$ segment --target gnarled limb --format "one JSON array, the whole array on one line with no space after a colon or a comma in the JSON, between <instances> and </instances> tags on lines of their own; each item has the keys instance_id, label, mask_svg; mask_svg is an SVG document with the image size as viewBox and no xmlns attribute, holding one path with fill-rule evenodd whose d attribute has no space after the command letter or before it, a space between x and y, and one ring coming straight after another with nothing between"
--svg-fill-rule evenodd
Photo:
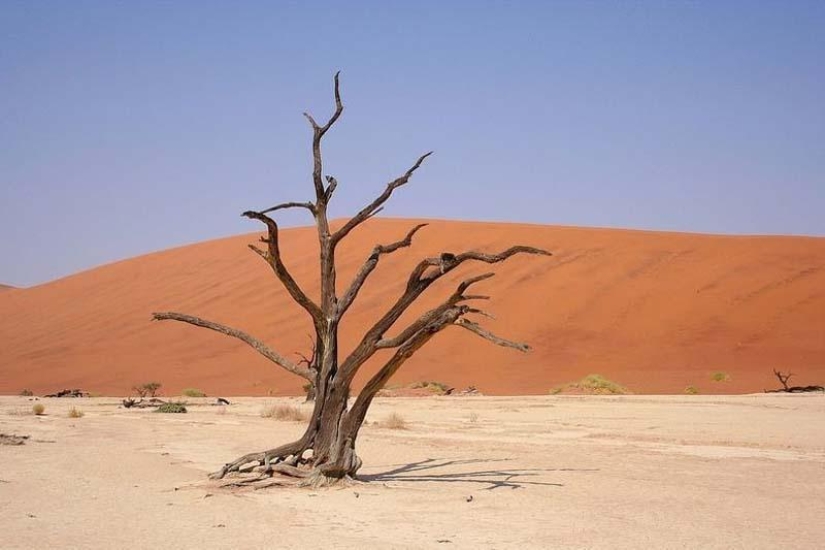
<instances>
[{"instance_id":1,"label":"gnarled limb","mask_svg":"<svg viewBox=\"0 0 825 550\"><path fill-rule=\"evenodd\" d=\"M309 210L314 216L316 213L316 208L314 204L309 202L284 202L260 211L261 214L264 214L279 210L291 208L303 208Z\"/></svg>"},{"instance_id":2,"label":"gnarled limb","mask_svg":"<svg viewBox=\"0 0 825 550\"><path fill-rule=\"evenodd\" d=\"M461 302L479 298L478 296L468 295L464 295L465 291L474 284L494 276L494 273L487 273L469 278L461 282L454 293L450 297L437 307L425 313L403 330L395 337L387 339L383 338L374 344L376 349L393 348L401 346L409 340L425 327L430 324L437 318ZM467 309L468 312L476 312L479 310L471 309Z\"/></svg>"},{"instance_id":3,"label":"gnarled limb","mask_svg":"<svg viewBox=\"0 0 825 550\"><path fill-rule=\"evenodd\" d=\"M219 470L209 475L210 479L221 479L230 473L238 472L251 463L256 463L260 466L266 465L270 465L273 460L282 460L295 455L300 455L305 449L305 443L302 438L293 442L265 451L246 454L235 460L226 464Z\"/></svg>"},{"instance_id":4,"label":"gnarled limb","mask_svg":"<svg viewBox=\"0 0 825 550\"><path fill-rule=\"evenodd\" d=\"M528 344L513 341L500 337L485 329L476 323L461 317L455 324L470 331L495 344L500 346L512 348L527 353L531 348ZM476 310L471 310L470 313L484 313Z\"/></svg>"},{"instance_id":5,"label":"gnarled limb","mask_svg":"<svg viewBox=\"0 0 825 550\"><path fill-rule=\"evenodd\" d=\"M305 112L304 115L310 123L313 129L313 141L312 145L313 157L313 181L317 200L319 204L326 203L334 190L335 186L334 180L329 182L331 190L325 190L322 177L323 166L321 152L321 141L324 135L339 118L343 110L343 106L340 95L339 86L339 76L340 72L336 72L334 79L334 95L336 107L335 111L326 124L320 126L311 115Z\"/></svg>"},{"instance_id":6,"label":"gnarled limb","mask_svg":"<svg viewBox=\"0 0 825 550\"><path fill-rule=\"evenodd\" d=\"M263 257L268 261L276 275L295 301L311 315L316 325L323 322L323 315L320 308L307 296L289 272L282 260L279 247L279 236L277 223L271 218L259 212L247 211L241 214L245 217L263 222L268 227L268 237L266 241L268 245L268 255ZM259 249L253 248L256 252L260 253Z\"/></svg>"},{"instance_id":7,"label":"gnarled limb","mask_svg":"<svg viewBox=\"0 0 825 550\"><path fill-rule=\"evenodd\" d=\"M367 332L353 351L342 364L341 369L346 379L351 380L357 371L378 349L377 344L391 327L431 284L466 261L479 261L490 264L501 262L517 254L533 254L551 256L550 252L533 247L518 245L496 254L483 253L471 251L456 255L447 253L442 254L437 258L426 258L417 264L409 277L405 291L394 304ZM486 274L464 281L456 293L461 294L473 283L492 276L491 274ZM429 269L436 266L439 269Z\"/></svg>"},{"instance_id":8,"label":"gnarled limb","mask_svg":"<svg viewBox=\"0 0 825 550\"><path fill-rule=\"evenodd\" d=\"M152 314L154 320L174 320L213 330L238 339L246 343L265 357L290 372L311 381L313 377L310 370L294 363L281 355L267 346L261 341L246 333L237 329L190 315L174 312L156 312Z\"/></svg>"},{"instance_id":9,"label":"gnarled limb","mask_svg":"<svg viewBox=\"0 0 825 550\"><path fill-rule=\"evenodd\" d=\"M360 211L343 226L332 235L333 247L344 238L353 229L374 215L378 213L382 206L391 196L395 189L406 184L412 176L415 171L422 165L423 161L434 152L431 151L418 158L412 167L405 172L405 174L389 183L383 193Z\"/></svg>"},{"instance_id":10,"label":"gnarled limb","mask_svg":"<svg viewBox=\"0 0 825 550\"><path fill-rule=\"evenodd\" d=\"M389 254L399 249L411 246L413 236L422 228L428 225L426 222L415 226L408 232L404 239L395 242L388 245L376 245L370 255L356 275L348 289L339 301L337 315L339 320L351 305L367 279L377 266L381 255L385 254Z\"/></svg>"}]
</instances>

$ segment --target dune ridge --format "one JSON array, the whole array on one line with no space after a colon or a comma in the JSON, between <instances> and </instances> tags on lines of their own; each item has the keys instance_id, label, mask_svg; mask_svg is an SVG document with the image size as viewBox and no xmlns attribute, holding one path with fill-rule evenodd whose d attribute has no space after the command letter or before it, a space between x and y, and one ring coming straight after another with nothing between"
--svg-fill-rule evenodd
<instances>
[{"instance_id":1,"label":"dune ridge","mask_svg":"<svg viewBox=\"0 0 825 550\"><path fill-rule=\"evenodd\" d=\"M544 394L552 387L598 372L637 393L681 393L690 385L705 393L753 392L778 386L771 369L795 372L794 384L825 383L825 237L732 236L477 222L431 221L411 247L384 258L343 322L340 348L350 350L365 329L398 296L413 265L423 256L467 250L497 251L518 243L552 250L553 257L516 257L496 266L466 264L436 284L398 326L436 304L464 277L493 270L498 274L477 288L493 297L485 307L496 319L482 322L500 335L532 344L529 355L499 348L457 328L444 331L410 360L391 384L434 379L459 388L474 385L487 395ZM292 395L300 393L301 380L279 369L242 343L210 331L172 322L150 322L151 312L172 310L193 314L251 332L285 355L309 351L310 324L303 310L294 305L267 266L246 247L261 234L256 232L153 253L99 267L42 285L0 293L0 394L17 393L24 388L40 393L73 387L109 394L128 394L132 385L156 379L169 394L194 386L214 395ZM371 219L339 247L339 289L343 289L376 243L395 242L419 219ZM317 243L313 228L283 229L281 243L286 264L309 295L317 295ZM356 381L357 387L379 364L373 360ZM713 373L724 372L730 380L715 383Z\"/></svg>"}]
</instances>

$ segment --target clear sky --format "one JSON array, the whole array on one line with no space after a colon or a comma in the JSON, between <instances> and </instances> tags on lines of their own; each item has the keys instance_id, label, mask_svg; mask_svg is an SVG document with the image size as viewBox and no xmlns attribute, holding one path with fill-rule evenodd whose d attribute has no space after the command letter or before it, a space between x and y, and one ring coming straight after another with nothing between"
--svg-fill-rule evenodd
<instances>
[{"instance_id":1,"label":"clear sky","mask_svg":"<svg viewBox=\"0 0 825 550\"><path fill-rule=\"evenodd\" d=\"M307 110L320 119L332 113L332 74L340 68L345 113L326 141L326 171L340 180L333 215L350 215L428 149L437 152L382 214L389 216L448 218L726 233L825 235L825 1L705 2L386 2L214 2L0 1L0 283L29 286L107 262L178 245L260 229L256 223L238 217L242 211L311 197L310 131L300 112ZM302 212L284 217L285 225L308 224Z\"/></svg>"}]
</instances>

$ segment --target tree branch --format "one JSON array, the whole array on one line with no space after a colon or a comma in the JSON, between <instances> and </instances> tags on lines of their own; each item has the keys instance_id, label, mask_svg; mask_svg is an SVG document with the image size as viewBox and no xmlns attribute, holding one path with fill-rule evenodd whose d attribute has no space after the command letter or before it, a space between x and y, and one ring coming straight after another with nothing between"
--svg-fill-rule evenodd
<instances>
[{"instance_id":1,"label":"tree branch","mask_svg":"<svg viewBox=\"0 0 825 550\"><path fill-rule=\"evenodd\" d=\"M328 199L327 192L324 188L322 174L323 168L321 154L321 140L325 134L339 118L343 110L343 106L340 95L339 86L339 70L334 77L334 95L336 108L334 113L325 125L320 126L311 115L305 112L304 115L306 117L313 129L313 181L318 202L325 204ZM330 181L330 186L334 189L334 185Z\"/></svg>"},{"instance_id":2,"label":"tree branch","mask_svg":"<svg viewBox=\"0 0 825 550\"><path fill-rule=\"evenodd\" d=\"M399 249L411 246L413 236L422 228L429 224L424 223L415 226L408 232L404 239L395 242L388 245L376 245L372 252L356 275L347 291L342 297L339 302L337 315L339 320L352 304L358 293L369 276L377 266L382 254L389 254Z\"/></svg>"},{"instance_id":3,"label":"tree branch","mask_svg":"<svg viewBox=\"0 0 825 550\"><path fill-rule=\"evenodd\" d=\"M266 358L282 367L286 370L303 378L312 381L313 376L309 369L297 365L276 352L254 337L240 330L194 316L175 312L153 312L153 320L174 320L209 329L238 339L244 342L253 348Z\"/></svg>"},{"instance_id":4,"label":"tree branch","mask_svg":"<svg viewBox=\"0 0 825 550\"><path fill-rule=\"evenodd\" d=\"M485 329L476 323L463 318L459 318L454 324L470 331L495 344L500 346L512 348L526 353L532 349L528 344L513 341L502 338ZM468 311L468 313L481 313L478 311Z\"/></svg>"},{"instance_id":5,"label":"tree branch","mask_svg":"<svg viewBox=\"0 0 825 550\"><path fill-rule=\"evenodd\" d=\"M433 320L444 314L449 310L464 301L475 298L475 296L466 296L463 294L469 287L478 282L494 276L493 272L473 277L472 277L461 282L454 293L447 298L444 302L435 308L425 313L403 330L395 337L388 339L383 338L374 344L376 349L393 348L401 346L413 337L426 326L433 322ZM479 310L470 309L465 307L462 313L467 312L475 312Z\"/></svg>"},{"instance_id":6,"label":"tree branch","mask_svg":"<svg viewBox=\"0 0 825 550\"><path fill-rule=\"evenodd\" d=\"M431 284L466 261L474 260L491 264L501 262L517 254L534 254L551 256L551 252L528 246L515 246L497 254L491 254L476 252L467 252L456 255L449 253L442 253L439 258L424 258L413 270L408 280L406 289L387 313L372 326L341 366L341 371L347 379L351 379L363 363L375 353L383 336L403 314ZM464 280L446 303L428 314L433 314L442 308L457 296L462 296L464 291L474 283L493 276L490 272ZM439 268L426 273L433 265ZM422 321L425 317L421 317L414 325Z\"/></svg>"},{"instance_id":7,"label":"tree branch","mask_svg":"<svg viewBox=\"0 0 825 550\"><path fill-rule=\"evenodd\" d=\"M278 210L292 208L304 208L310 211L314 216L316 212L315 204L308 202L285 202L266 209L259 212L262 214L264 214Z\"/></svg>"},{"instance_id":8,"label":"tree branch","mask_svg":"<svg viewBox=\"0 0 825 550\"><path fill-rule=\"evenodd\" d=\"M309 299L289 272L282 260L280 254L277 223L271 218L261 213L253 211L247 211L241 214L245 217L263 222L268 227L268 237L266 241L268 245L268 255L263 255L260 249L250 246L257 253L266 259L279 279L295 301L311 315L316 325L322 321L322 313L318 305Z\"/></svg>"},{"instance_id":9,"label":"tree branch","mask_svg":"<svg viewBox=\"0 0 825 550\"><path fill-rule=\"evenodd\" d=\"M423 161L434 152L431 151L418 158L414 165L404 173L405 174L389 183L383 193L379 196L352 218L332 236L334 244L341 241L350 231L377 213L385 202L390 198L395 189L406 184L417 169L422 165Z\"/></svg>"}]
</instances>

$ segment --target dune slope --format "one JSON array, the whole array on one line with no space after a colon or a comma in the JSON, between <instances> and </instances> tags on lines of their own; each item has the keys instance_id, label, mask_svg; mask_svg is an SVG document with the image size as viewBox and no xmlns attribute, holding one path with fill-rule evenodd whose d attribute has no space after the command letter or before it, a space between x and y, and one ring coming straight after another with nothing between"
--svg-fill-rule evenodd
<instances>
[{"instance_id":1,"label":"dune slope","mask_svg":"<svg viewBox=\"0 0 825 550\"><path fill-rule=\"evenodd\" d=\"M384 258L344 321L340 345L344 351L351 349L365 329L397 297L412 266L423 256L466 250L497 251L518 243L553 250L554 257L516 257L492 268L498 275L477 287L493 299L484 307L496 317L483 323L501 335L533 344L529 355L497 347L457 328L445 331L412 358L391 383L436 380L461 388L473 384L486 394L543 394L554 386L597 372L639 393L680 393L690 384L703 393L751 392L778 386L770 370L794 371L796 384L825 384L825 239L798 237L741 237L509 224L435 221L417 235L415 245ZM292 303L267 266L245 246L258 238L254 233L172 249L108 265L35 287L0 293L0 393L17 393L24 388L43 393L72 386L103 393L126 394L133 384L158 380L169 394L193 386L212 394L298 394L302 381L276 367L241 342L210 331L172 322L150 322L151 312L173 310L200 316L251 332L282 353L309 352L310 325L304 311ZM339 289L343 289L375 244L400 239L416 220L374 219L352 234L339 250ZM284 229L281 246L288 266L310 295L317 295L317 247L313 228ZM490 266L466 264L431 288L412 315L432 306L466 276L490 271ZM725 372L729 381L712 381L715 372ZM380 363L367 364L358 383Z\"/></svg>"}]
</instances>

